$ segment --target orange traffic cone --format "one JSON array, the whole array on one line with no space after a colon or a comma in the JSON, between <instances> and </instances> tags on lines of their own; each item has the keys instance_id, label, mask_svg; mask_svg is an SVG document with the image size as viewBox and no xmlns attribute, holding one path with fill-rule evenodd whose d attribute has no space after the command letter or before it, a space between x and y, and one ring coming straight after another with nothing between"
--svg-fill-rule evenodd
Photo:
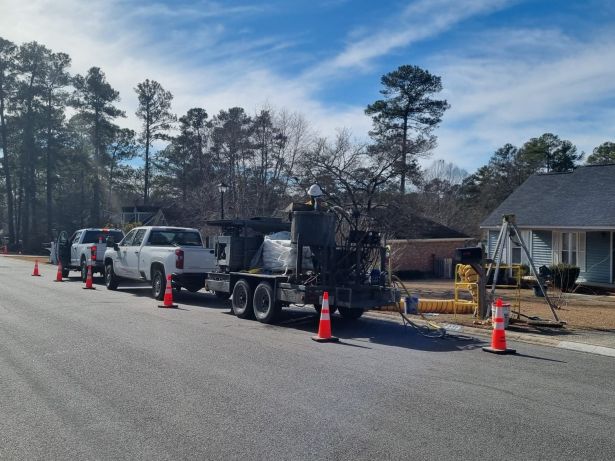
<instances>
[{"instance_id":1,"label":"orange traffic cone","mask_svg":"<svg viewBox=\"0 0 615 461\"><path fill-rule=\"evenodd\" d=\"M84 289L94 290L96 289L93 285L92 267L91 264L88 264L88 269L86 279L86 283L85 287L82 288Z\"/></svg>"},{"instance_id":2,"label":"orange traffic cone","mask_svg":"<svg viewBox=\"0 0 615 461\"><path fill-rule=\"evenodd\" d=\"M172 284L171 279L171 275L167 275L167 280L164 297L163 304L162 304L157 307L164 308L175 308L179 307L177 305L173 303Z\"/></svg>"},{"instance_id":3,"label":"orange traffic cone","mask_svg":"<svg viewBox=\"0 0 615 461\"><path fill-rule=\"evenodd\" d=\"M329 306L329 300L328 291L323 292L323 297L321 311L318 334L316 336L312 336L312 340L319 342L338 342L339 338L332 336L331 331L331 324Z\"/></svg>"},{"instance_id":4,"label":"orange traffic cone","mask_svg":"<svg viewBox=\"0 0 615 461\"><path fill-rule=\"evenodd\" d=\"M493 326L491 346L489 347L483 347L484 351L497 354L514 354L517 352L513 349L507 349L506 344L504 320L503 307L503 303L501 297L496 300L495 306L492 306L493 311L492 316L492 320Z\"/></svg>"},{"instance_id":5,"label":"orange traffic cone","mask_svg":"<svg viewBox=\"0 0 615 461\"><path fill-rule=\"evenodd\" d=\"M63 282L62 271L62 265L61 260L58 260L58 264L57 268L56 279L55 278L54 282Z\"/></svg>"},{"instance_id":6,"label":"orange traffic cone","mask_svg":"<svg viewBox=\"0 0 615 461\"><path fill-rule=\"evenodd\" d=\"M35 264L34 269L32 275L33 276L41 276L41 274L39 272L38 264L38 260L35 260Z\"/></svg>"}]
</instances>

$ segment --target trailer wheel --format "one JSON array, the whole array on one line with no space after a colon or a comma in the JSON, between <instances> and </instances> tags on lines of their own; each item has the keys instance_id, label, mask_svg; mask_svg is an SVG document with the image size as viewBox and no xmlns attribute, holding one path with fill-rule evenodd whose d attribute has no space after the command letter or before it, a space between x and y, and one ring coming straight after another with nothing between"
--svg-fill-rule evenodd
<instances>
[{"instance_id":1,"label":"trailer wheel","mask_svg":"<svg viewBox=\"0 0 615 461\"><path fill-rule=\"evenodd\" d=\"M260 322L269 324L275 322L281 310L281 306L275 300L275 296L272 288L270 284L266 282L261 282L256 288L254 292L253 307L256 319Z\"/></svg>"},{"instance_id":2,"label":"trailer wheel","mask_svg":"<svg viewBox=\"0 0 615 461\"><path fill-rule=\"evenodd\" d=\"M355 308L339 307L339 312L343 318L351 320L354 320L359 318L363 315L364 311L363 309Z\"/></svg>"},{"instance_id":3,"label":"trailer wheel","mask_svg":"<svg viewBox=\"0 0 615 461\"><path fill-rule=\"evenodd\" d=\"M252 306L253 301L251 288L247 281L240 279L235 285L233 289L232 302L232 309L236 316L243 319L246 318L253 318L254 313Z\"/></svg>"}]
</instances>

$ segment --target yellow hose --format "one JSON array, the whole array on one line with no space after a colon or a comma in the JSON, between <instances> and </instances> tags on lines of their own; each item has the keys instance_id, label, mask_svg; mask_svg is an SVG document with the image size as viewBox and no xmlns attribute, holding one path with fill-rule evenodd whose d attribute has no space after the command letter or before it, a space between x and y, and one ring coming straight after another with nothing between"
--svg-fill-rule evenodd
<instances>
[{"instance_id":1,"label":"yellow hose","mask_svg":"<svg viewBox=\"0 0 615 461\"><path fill-rule=\"evenodd\" d=\"M455 309L455 300L451 299L444 300L432 299L419 299L418 306L418 311L421 313L460 314L469 314L474 312L474 306L472 303L463 301L458 302Z\"/></svg>"}]
</instances>

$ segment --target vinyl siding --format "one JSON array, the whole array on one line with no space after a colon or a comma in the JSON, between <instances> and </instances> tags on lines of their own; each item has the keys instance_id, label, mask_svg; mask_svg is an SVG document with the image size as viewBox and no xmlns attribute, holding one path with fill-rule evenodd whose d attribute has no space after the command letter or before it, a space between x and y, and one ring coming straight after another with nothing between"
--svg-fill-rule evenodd
<instances>
[{"instance_id":1,"label":"vinyl siding","mask_svg":"<svg viewBox=\"0 0 615 461\"><path fill-rule=\"evenodd\" d=\"M499 231L495 230L489 230L488 235L488 254L489 258L493 258L494 256L493 254L499 233Z\"/></svg>"},{"instance_id":2,"label":"vinyl siding","mask_svg":"<svg viewBox=\"0 0 615 461\"><path fill-rule=\"evenodd\" d=\"M586 272L580 274L582 278L587 282L604 283L609 283L611 258L610 257L610 236L609 232L587 232L586 237Z\"/></svg>"},{"instance_id":3,"label":"vinyl siding","mask_svg":"<svg viewBox=\"0 0 615 461\"><path fill-rule=\"evenodd\" d=\"M537 268L544 265L548 266L552 264L552 231L532 231L531 246L531 254Z\"/></svg>"}]
</instances>

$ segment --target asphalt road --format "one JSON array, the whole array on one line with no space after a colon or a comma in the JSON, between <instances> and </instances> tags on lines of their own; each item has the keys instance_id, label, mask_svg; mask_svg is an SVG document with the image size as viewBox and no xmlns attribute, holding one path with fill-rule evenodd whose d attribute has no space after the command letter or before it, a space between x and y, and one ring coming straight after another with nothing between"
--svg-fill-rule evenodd
<instances>
[{"instance_id":1,"label":"asphalt road","mask_svg":"<svg viewBox=\"0 0 615 461\"><path fill-rule=\"evenodd\" d=\"M615 460L615 367L612 358L516 343L517 356L496 356L480 351L481 342L470 339L427 340L393 322L370 317L349 323L334 315L332 331L343 339L341 344L319 344L309 340L318 323L311 310L297 308L286 313L280 326L269 326L233 317L224 303L206 293L178 295L179 310L159 309L143 287L110 292L98 283L96 292L84 290L76 277L66 283L53 283L55 268L43 265L41 278L31 277L32 263L0 257L0 459L310 459L584 459Z\"/></svg>"}]
</instances>

